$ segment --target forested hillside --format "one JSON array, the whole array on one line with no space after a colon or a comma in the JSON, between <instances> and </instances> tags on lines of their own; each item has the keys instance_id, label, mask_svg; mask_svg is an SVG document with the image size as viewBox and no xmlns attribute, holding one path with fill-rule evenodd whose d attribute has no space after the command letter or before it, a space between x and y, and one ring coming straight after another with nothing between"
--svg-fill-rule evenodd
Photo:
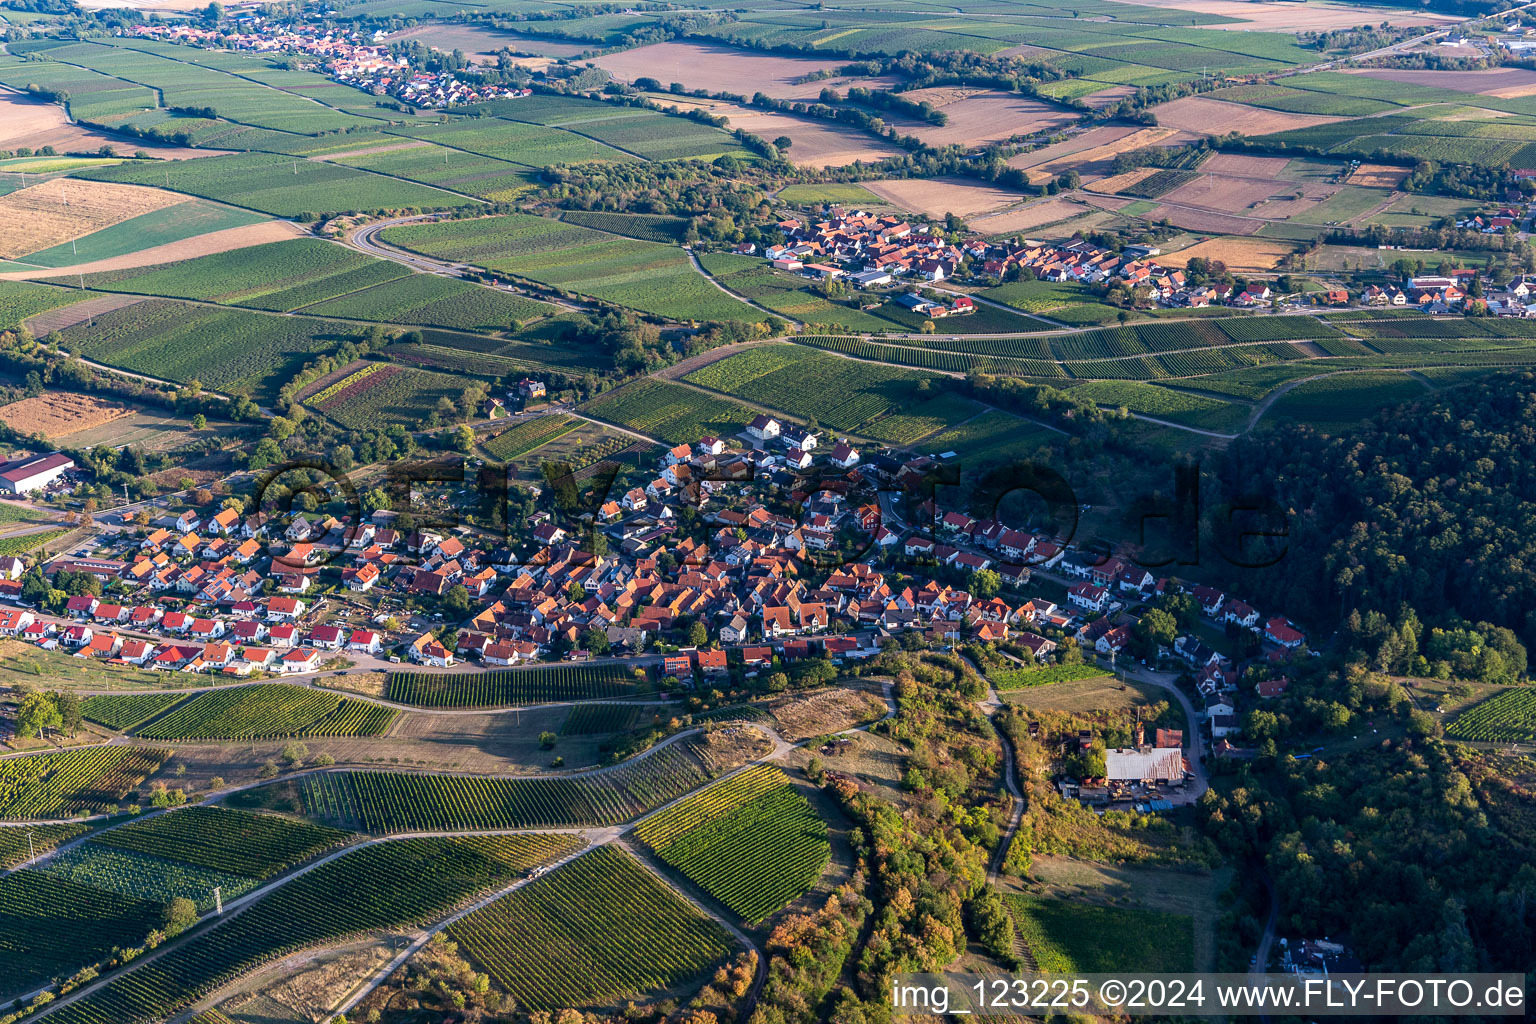
<instances>
[{"instance_id":1,"label":"forested hillside","mask_svg":"<svg viewBox=\"0 0 1536 1024\"><path fill-rule=\"evenodd\" d=\"M1526 647L1536 638L1536 374L1518 373L1494 378L1391 409L1346 435L1329 436L1301 425L1237 440L1218 468L1226 494L1258 494L1275 499L1290 515L1289 549L1281 561L1268 569L1224 570L1249 599L1282 606L1318 625L1355 626L1354 633L1373 632L1372 611L1386 616L1399 632L1380 667L1407 670L1418 656L1457 663L1472 639L1445 632L1431 651L1432 630L1459 626L1458 616L1522 671L1524 655L1512 637L1479 623L1510 629ZM1507 675L1511 664L1465 666L1469 674L1490 677ZM1404 617L1405 607L1416 612L1422 626Z\"/></svg>"}]
</instances>

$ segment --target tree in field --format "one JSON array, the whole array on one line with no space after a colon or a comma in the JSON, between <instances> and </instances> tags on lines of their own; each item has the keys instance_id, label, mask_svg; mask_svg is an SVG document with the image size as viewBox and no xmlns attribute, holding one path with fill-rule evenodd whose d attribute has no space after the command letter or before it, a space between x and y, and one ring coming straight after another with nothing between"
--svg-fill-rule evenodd
<instances>
[{"instance_id":1,"label":"tree in field","mask_svg":"<svg viewBox=\"0 0 1536 1024\"><path fill-rule=\"evenodd\" d=\"M164 916L165 933L169 936L173 936L185 930L195 924L198 918L196 906L193 901L185 897L176 897L166 905Z\"/></svg>"},{"instance_id":2,"label":"tree in field","mask_svg":"<svg viewBox=\"0 0 1536 1024\"><path fill-rule=\"evenodd\" d=\"M548 750L552 749L558 740L558 736L554 731L541 731L538 738L541 749Z\"/></svg>"},{"instance_id":3,"label":"tree in field","mask_svg":"<svg viewBox=\"0 0 1536 1024\"><path fill-rule=\"evenodd\" d=\"M779 136L773 140L773 146L781 152L789 150L792 145L792 139L787 136Z\"/></svg>"},{"instance_id":4,"label":"tree in field","mask_svg":"<svg viewBox=\"0 0 1536 1024\"><path fill-rule=\"evenodd\" d=\"M53 693L54 702L60 717L60 728L67 731L73 737L83 723L83 710L81 698L72 692Z\"/></svg>"},{"instance_id":5,"label":"tree in field","mask_svg":"<svg viewBox=\"0 0 1536 1024\"><path fill-rule=\"evenodd\" d=\"M35 692L25 696L18 707L15 718L17 736L30 737L45 733L48 728L59 729L62 725L62 717L53 695Z\"/></svg>"}]
</instances>

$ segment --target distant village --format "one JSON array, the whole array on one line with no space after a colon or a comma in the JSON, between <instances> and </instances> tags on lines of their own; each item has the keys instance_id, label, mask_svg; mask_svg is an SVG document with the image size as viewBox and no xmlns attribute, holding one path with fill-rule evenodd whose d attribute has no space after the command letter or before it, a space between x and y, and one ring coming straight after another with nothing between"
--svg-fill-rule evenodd
<instances>
[{"instance_id":1,"label":"distant village","mask_svg":"<svg viewBox=\"0 0 1536 1024\"><path fill-rule=\"evenodd\" d=\"M257 13L233 14L234 31L205 29L186 24L151 23L132 26L130 32L134 36L220 49L260 53L293 52L322 58L324 71L339 81L379 96L389 96L417 108L442 109L455 106L532 95L529 89L506 85L473 83L448 72L414 71L406 60L392 55L379 31L366 40L357 30L324 30L318 26L271 21Z\"/></svg>"}]
</instances>

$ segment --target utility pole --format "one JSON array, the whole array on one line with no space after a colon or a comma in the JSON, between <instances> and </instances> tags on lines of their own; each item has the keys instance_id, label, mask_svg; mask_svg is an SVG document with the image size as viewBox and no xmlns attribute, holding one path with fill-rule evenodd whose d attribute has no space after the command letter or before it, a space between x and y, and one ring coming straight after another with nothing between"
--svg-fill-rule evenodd
<instances>
[{"instance_id":1,"label":"utility pole","mask_svg":"<svg viewBox=\"0 0 1536 1024\"><path fill-rule=\"evenodd\" d=\"M216 915L222 915L223 910L221 892L222 886L213 888L213 894L216 910Z\"/></svg>"},{"instance_id":2,"label":"utility pole","mask_svg":"<svg viewBox=\"0 0 1536 1024\"><path fill-rule=\"evenodd\" d=\"M33 843L34 831L30 829L26 832L29 844L29 860L35 860L35 847Z\"/></svg>"}]
</instances>

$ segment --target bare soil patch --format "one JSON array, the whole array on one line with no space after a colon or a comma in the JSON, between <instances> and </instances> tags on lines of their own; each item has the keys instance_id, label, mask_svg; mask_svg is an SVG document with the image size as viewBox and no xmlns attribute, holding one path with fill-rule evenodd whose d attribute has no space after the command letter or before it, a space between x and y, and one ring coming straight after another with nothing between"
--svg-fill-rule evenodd
<instances>
[{"instance_id":1,"label":"bare soil patch","mask_svg":"<svg viewBox=\"0 0 1536 1024\"><path fill-rule=\"evenodd\" d=\"M379 698L385 698L387 689L387 676L381 672L370 672L366 673L327 676L321 681L317 679L317 685L332 689Z\"/></svg>"},{"instance_id":2,"label":"bare soil patch","mask_svg":"<svg viewBox=\"0 0 1536 1024\"><path fill-rule=\"evenodd\" d=\"M13 150L22 147L37 149L51 145L59 152L95 152L107 144L118 156L130 156L141 150L166 158L179 159L218 155L226 151L164 145L148 140L114 134L72 123L61 106L0 86L0 149Z\"/></svg>"},{"instance_id":3,"label":"bare soil patch","mask_svg":"<svg viewBox=\"0 0 1536 1024\"><path fill-rule=\"evenodd\" d=\"M1296 250L1295 243L1280 239L1242 237L1238 238L1218 238L1204 241L1174 253L1166 253L1158 257L1159 262L1172 267L1185 267L1190 259L1197 257L1223 261L1231 270L1262 271L1272 270L1282 258Z\"/></svg>"},{"instance_id":4,"label":"bare soil patch","mask_svg":"<svg viewBox=\"0 0 1536 1024\"><path fill-rule=\"evenodd\" d=\"M928 145L941 146L956 144L972 147L1061 127L1076 122L1076 115L1043 101L1011 93L945 88L935 88L904 93L904 97L919 102L926 99L948 116L948 123L942 126L924 124L913 127L908 131Z\"/></svg>"},{"instance_id":5,"label":"bare soil patch","mask_svg":"<svg viewBox=\"0 0 1536 1024\"><path fill-rule=\"evenodd\" d=\"M772 703L769 708L778 724L778 731L786 739L796 741L840 731L877 719L886 713L887 705L881 697L867 691L840 689L825 690L807 697L785 697Z\"/></svg>"},{"instance_id":6,"label":"bare soil patch","mask_svg":"<svg viewBox=\"0 0 1536 1024\"><path fill-rule=\"evenodd\" d=\"M759 90L778 99L810 99L818 96L823 88L845 87L851 79L827 79L795 84L793 79L822 70L834 70L848 62L844 60L803 58L753 52L725 46L670 40L596 58L591 63L624 80L631 81L640 77L653 77L665 86L676 80L688 88L748 95Z\"/></svg>"},{"instance_id":7,"label":"bare soil patch","mask_svg":"<svg viewBox=\"0 0 1536 1024\"><path fill-rule=\"evenodd\" d=\"M1265 30L1287 33L1345 28L1378 23L1386 13L1350 4L1275 2L1269 3L1250 0L1122 0L1137 5L1192 11L1241 19L1238 23L1210 25L1202 28L1242 31ZM1394 9L1389 12L1392 25L1413 26L1437 26L1457 23L1465 19L1449 15Z\"/></svg>"},{"instance_id":8,"label":"bare soil patch","mask_svg":"<svg viewBox=\"0 0 1536 1024\"><path fill-rule=\"evenodd\" d=\"M1242 235L1251 234L1263 225L1261 221L1218 212L1171 206L1164 204L1157 207L1143 215L1148 220L1157 221L1166 219L1172 224L1185 230L1202 234L1221 234Z\"/></svg>"},{"instance_id":9,"label":"bare soil patch","mask_svg":"<svg viewBox=\"0 0 1536 1024\"><path fill-rule=\"evenodd\" d=\"M1278 178L1280 173L1291 160L1286 157L1269 157L1230 153L1219 153L1211 156L1201 163L1199 169L1203 172L1211 174L1223 174L1237 177Z\"/></svg>"},{"instance_id":10,"label":"bare soil patch","mask_svg":"<svg viewBox=\"0 0 1536 1024\"><path fill-rule=\"evenodd\" d=\"M1400 186L1410 172L1408 168L1389 165L1362 164L1347 178L1347 184L1353 185L1394 189Z\"/></svg>"},{"instance_id":11,"label":"bare soil patch","mask_svg":"<svg viewBox=\"0 0 1536 1024\"><path fill-rule=\"evenodd\" d=\"M241 980L239 993L223 1001L220 1010L243 1024L309 1021L326 1018L326 1012L338 1006L362 979L384 965L394 953L381 936L339 951L305 952L268 965L254 976Z\"/></svg>"},{"instance_id":12,"label":"bare soil patch","mask_svg":"<svg viewBox=\"0 0 1536 1024\"><path fill-rule=\"evenodd\" d=\"M1523 96L1536 92L1536 71L1517 68L1496 68L1459 71L1398 69L1368 69L1357 72L1367 77L1504 98Z\"/></svg>"},{"instance_id":13,"label":"bare soil patch","mask_svg":"<svg viewBox=\"0 0 1536 1024\"><path fill-rule=\"evenodd\" d=\"M1331 116L1301 114L1269 110L1200 96L1189 96L1151 108L1159 124L1201 136L1208 136L1235 131L1250 136L1258 136L1287 130L1337 122L1343 118Z\"/></svg>"},{"instance_id":14,"label":"bare soil patch","mask_svg":"<svg viewBox=\"0 0 1536 1024\"><path fill-rule=\"evenodd\" d=\"M1247 209L1267 199L1283 188L1280 182L1243 178L1236 178L1213 174L1202 175L1163 196L1164 202L1184 204L1227 213L1236 213Z\"/></svg>"},{"instance_id":15,"label":"bare soil patch","mask_svg":"<svg viewBox=\"0 0 1536 1024\"><path fill-rule=\"evenodd\" d=\"M54 331L60 331L113 310L123 308L145 300L141 297L130 295L104 295L51 310L35 316L26 321L27 328L37 337L41 338Z\"/></svg>"},{"instance_id":16,"label":"bare soil patch","mask_svg":"<svg viewBox=\"0 0 1536 1024\"><path fill-rule=\"evenodd\" d=\"M60 177L0 197L0 258L13 258L46 249L146 213L188 201L186 195L140 186Z\"/></svg>"},{"instance_id":17,"label":"bare soil patch","mask_svg":"<svg viewBox=\"0 0 1536 1024\"><path fill-rule=\"evenodd\" d=\"M1027 169L1063 157L1106 146L1136 134L1140 129L1128 126L1107 126L1089 129L1060 142L1054 143L1026 153L1019 154L1009 159L1009 166Z\"/></svg>"},{"instance_id":18,"label":"bare soil patch","mask_svg":"<svg viewBox=\"0 0 1536 1024\"><path fill-rule=\"evenodd\" d=\"M366 155L375 155L404 150L429 147L430 143L419 141L405 141L396 143L368 146L339 152L329 153L311 159L330 161L338 160Z\"/></svg>"},{"instance_id":19,"label":"bare soil patch","mask_svg":"<svg viewBox=\"0 0 1536 1024\"><path fill-rule=\"evenodd\" d=\"M302 228L290 222L273 220L251 225L221 230L123 255L72 266L0 273L0 280L23 280L60 277L68 275L137 268L189 259L289 239L307 234Z\"/></svg>"},{"instance_id":20,"label":"bare soil patch","mask_svg":"<svg viewBox=\"0 0 1536 1024\"><path fill-rule=\"evenodd\" d=\"M67 392L49 392L0 407L0 421L15 430L29 434L39 434L50 439L70 433L103 425L135 411L131 406L93 396Z\"/></svg>"},{"instance_id":21,"label":"bare soil patch","mask_svg":"<svg viewBox=\"0 0 1536 1024\"><path fill-rule=\"evenodd\" d=\"M1051 147L1012 158L1009 165L1026 169L1032 183L1043 182L1068 170L1076 170L1087 181L1109 173L1115 157L1119 154L1153 146L1169 144L1175 133L1172 129L1158 127L1134 130L1113 138L1103 138L1091 147L1045 155L1056 147ZM1085 139L1095 132L1088 132L1081 138Z\"/></svg>"},{"instance_id":22,"label":"bare soil patch","mask_svg":"<svg viewBox=\"0 0 1536 1024\"><path fill-rule=\"evenodd\" d=\"M891 179L860 183L880 197L906 209L932 217L941 217L947 213L968 217L991 212L1020 201L1023 197L1016 193L965 179L947 178L928 179Z\"/></svg>"},{"instance_id":23,"label":"bare soil patch","mask_svg":"<svg viewBox=\"0 0 1536 1024\"><path fill-rule=\"evenodd\" d=\"M1089 212L1084 205L1067 199L1052 198L1044 201L1009 210L971 222L971 227L988 235L1003 234L1013 232L1026 232Z\"/></svg>"},{"instance_id":24,"label":"bare soil patch","mask_svg":"<svg viewBox=\"0 0 1536 1024\"><path fill-rule=\"evenodd\" d=\"M701 760L713 771L718 773L727 771L753 760L764 756L773 749L773 743L765 734L749 725L731 725L707 732L696 749Z\"/></svg>"},{"instance_id":25,"label":"bare soil patch","mask_svg":"<svg viewBox=\"0 0 1536 1024\"><path fill-rule=\"evenodd\" d=\"M731 129L738 128L770 141L781 136L790 137L792 144L787 155L793 164L816 168L843 167L858 161L874 162L903 153L899 148L842 125L770 111L763 111L730 103L712 101L705 106L711 113L728 118Z\"/></svg>"}]
</instances>

